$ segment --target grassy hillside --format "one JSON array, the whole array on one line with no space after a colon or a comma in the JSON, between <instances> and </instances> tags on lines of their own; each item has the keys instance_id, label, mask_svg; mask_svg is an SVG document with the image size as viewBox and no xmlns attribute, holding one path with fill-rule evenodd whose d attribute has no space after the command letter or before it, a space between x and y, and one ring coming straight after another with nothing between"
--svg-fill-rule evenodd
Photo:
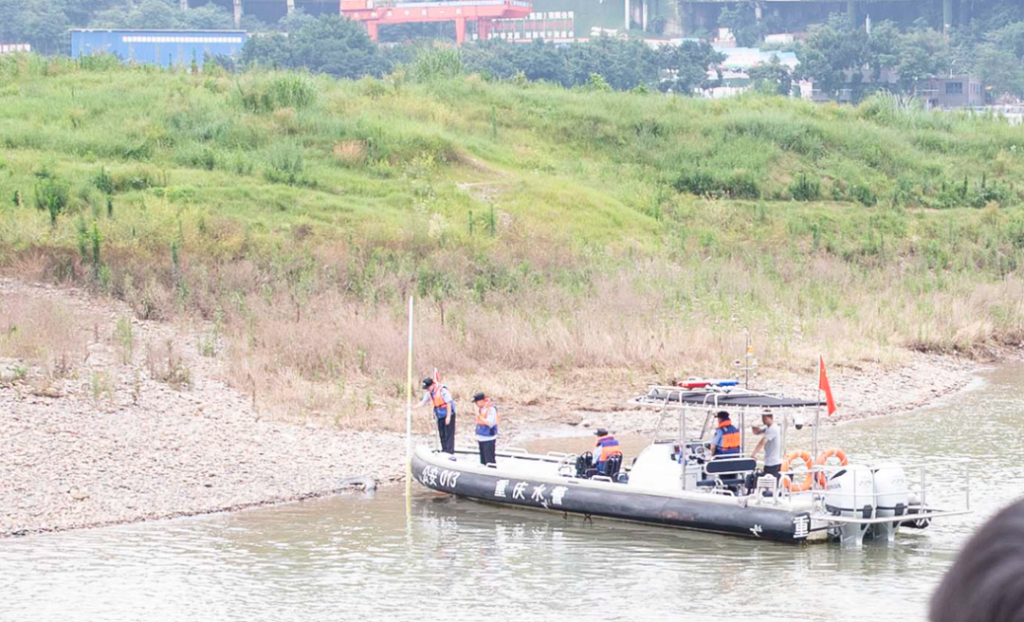
<instances>
[{"instance_id":1,"label":"grassy hillside","mask_svg":"<svg viewBox=\"0 0 1024 622\"><path fill-rule=\"evenodd\" d=\"M128 301L143 317L203 317L212 323L211 352L232 357L238 383L256 385L295 412L329 412L358 385L400 392L404 366L403 304L409 294L419 295L420 364L463 373L503 369L556 370L586 367L629 367L669 373L699 373L727 366L749 328L765 363L803 366L821 351L840 361L898 358L902 348L967 352L1024 337L1024 129L990 119L917 111L879 97L855 109L756 96L720 101L485 82L474 76L417 84L398 74L382 81L343 82L291 73L194 74L7 56L0 63L0 268L23 276L75 281Z\"/></svg>"}]
</instances>

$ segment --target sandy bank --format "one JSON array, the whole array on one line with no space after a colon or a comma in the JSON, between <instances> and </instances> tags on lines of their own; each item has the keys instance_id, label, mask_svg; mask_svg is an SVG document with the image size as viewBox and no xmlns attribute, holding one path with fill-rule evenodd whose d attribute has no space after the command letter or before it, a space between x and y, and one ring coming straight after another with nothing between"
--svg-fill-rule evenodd
<instances>
[{"instance_id":1,"label":"sandy bank","mask_svg":"<svg viewBox=\"0 0 1024 622\"><path fill-rule=\"evenodd\" d=\"M298 424L280 421L255 407L250 397L225 383L225 362L216 336L202 326L182 326L132 319L128 308L72 290L0 280L0 323L8 335L21 331L21 348L36 353L36 358L0 358L0 470L6 474L0 481L0 537L231 510L331 494L345 477L367 474L384 483L404 477L404 436L391 432L341 430L327 422ZM519 403L502 402L502 444L519 444L558 429L585 432L598 424L622 432L650 432L655 424L654 413L622 409L625 400L657 378L639 378L627 371L599 370L573 373L553 384L545 376L546 390ZM911 353L903 367L888 371L875 366L834 370L831 376L842 410L830 423L914 409L965 387L978 365L968 360ZM814 378L782 373L760 381L798 395L813 395ZM458 443L472 442L472 420L463 401L457 436ZM65 331L56 343L38 335L39 343L31 342L32 327L51 335ZM416 412L419 430L429 431L429 413ZM422 434L416 442L437 442L433 436ZM401 408L388 416L401 418ZM15 319L23 324L11 331Z\"/></svg>"}]
</instances>

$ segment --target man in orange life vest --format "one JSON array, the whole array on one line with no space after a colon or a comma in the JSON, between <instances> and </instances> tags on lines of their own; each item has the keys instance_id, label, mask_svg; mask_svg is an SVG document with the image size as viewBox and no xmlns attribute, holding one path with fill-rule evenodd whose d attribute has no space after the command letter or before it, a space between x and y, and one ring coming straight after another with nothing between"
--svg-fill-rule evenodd
<instances>
[{"instance_id":1,"label":"man in orange life vest","mask_svg":"<svg viewBox=\"0 0 1024 622\"><path fill-rule=\"evenodd\" d=\"M614 436L610 435L606 429L600 428L595 433L597 438L593 454L593 463L596 467L599 474L605 475L607 462L611 457L617 454L621 456L622 453L618 442Z\"/></svg>"},{"instance_id":2,"label":"man in orange life vest","mask_svg":"<svg viewBox=\"0 0 1024 622\"><path fill-rule=\"evenodd\" d=\"M716 430L712 441L710 450L713 457L730 456L735 456L741 454L740 437L740 431L732 424L729 413L725 411L721 411L717 413L718 422Z\"/></svg>"},{"instance_id":3,"label":"man in orange life vest","mask_svg":"<svg viewBox=\"0 0 1024 622\"><path fill-rule=\"evenodd\" d=\"M419 405L431 404L436 418L442 452L453 454L454 452L456 414L454 401L448 388L431 378L425 378L422 383L425 391L424 396Z\"/></svg>"},{"instance_id":4,"label":"man in orange life vest","mask_svg":"<svg viewBox=\"0 0 1024 622\"><path fill-rule=\"evenodd\" d=\"M498 429L498 412L491 399L483 393L477 393L473 399L478 411L476 418L476 426L475 430L480 450L480 459L482 465L496 464L495 452Z\"/></svg>"}]
</instances>

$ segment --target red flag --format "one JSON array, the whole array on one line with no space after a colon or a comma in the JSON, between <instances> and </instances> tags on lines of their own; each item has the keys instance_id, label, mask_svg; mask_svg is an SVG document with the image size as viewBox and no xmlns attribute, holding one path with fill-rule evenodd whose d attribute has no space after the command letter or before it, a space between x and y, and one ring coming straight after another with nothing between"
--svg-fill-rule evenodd
<instances>
[{"instance_id":1,"label":"red flag","mask_svg":"<svg viewBox=\"0 0 1024 622\"><path fill-rule=\"evenodd\" d=\"M833 414L837 409L832 393L830 385L827 377L825 364L822 356L819 356L820 369L819 376L819 390L824 391L826 397L827 413L829 415Z\"/></svg>"}]
</instances>

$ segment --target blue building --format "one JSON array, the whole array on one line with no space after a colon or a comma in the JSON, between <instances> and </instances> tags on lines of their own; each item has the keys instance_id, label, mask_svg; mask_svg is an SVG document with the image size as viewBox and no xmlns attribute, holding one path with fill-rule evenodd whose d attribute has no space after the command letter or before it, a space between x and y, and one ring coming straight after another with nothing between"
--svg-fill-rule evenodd
<instances>
[{"instance_id":1,"label":"blue building","mask_svg":"<svg viewBox=\"0 0 1024 622\"><path fill-rule=\"evenodd\" d=\"M204 56L238 56L248 37L245 31L229 30L176 31L172 30L121 30L99 29L71 29L71 55L76 58L94 54L108 53L117 56L125 62L159 64L166 67L174 65L187 66L195 59L198 64L202 65Z\"/></svg>"}]
</instances>

